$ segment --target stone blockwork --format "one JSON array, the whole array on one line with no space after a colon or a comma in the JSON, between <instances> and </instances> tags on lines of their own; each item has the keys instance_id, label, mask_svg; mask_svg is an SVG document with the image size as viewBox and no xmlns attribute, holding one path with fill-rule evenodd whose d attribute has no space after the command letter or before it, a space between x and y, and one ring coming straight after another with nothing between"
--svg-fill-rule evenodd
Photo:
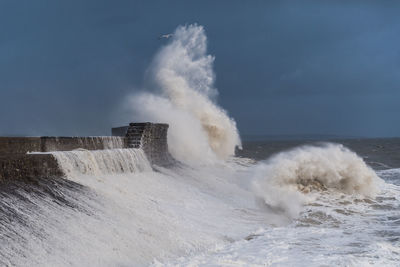
<instances>
[{"instance_id":1,"label":"stone blockwork","mask_svg":"<svg viewBox=\"0 0 400 267\"><path fill-rule=\"evenodd\" d=\"M169 124L154 123L130 123L126 133L127 143L128 148L142 148L151 163L159 165L167 165L172 163L172 158L168 151L167 135Z\"/></svg>"},{"instance_id":2,"label":"stone blockwork","mask_svg":"<svg viewBox=\"0 0 400 267\"><path fill-rule=\"evenodd\" d=\"M41 141L40 137L0 137L0 155L13 154L25 154L30 151L41 151Z\"/></svg>"},{"instance_id":3,"label":"stone blockwork","mask_svg":"<svg viewBox=\"0 0 400 267\"><path fill-rule=\"evenodd\" d=\"M14 155L4 155L0 156L0 182L5 181L9 179L29 179L39 177L43 178L48 177L61 176L64 174L58 166L56 159L50 154L16 154Z\"/></svg>"}]
</instances>

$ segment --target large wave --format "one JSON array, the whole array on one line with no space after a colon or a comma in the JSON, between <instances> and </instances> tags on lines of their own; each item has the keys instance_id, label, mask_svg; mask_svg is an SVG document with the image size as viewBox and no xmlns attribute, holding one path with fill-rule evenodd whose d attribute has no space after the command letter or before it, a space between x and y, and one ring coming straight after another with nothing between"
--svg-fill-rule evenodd
<instances>
[{"instance_id":1,"label":"large wave","mask_svg":"<svg viewBox=\"0 0 400 267\"><path fill-rule=\"evenodd\" d=\"M309 200L307 193L311 192L331 190L349 194L356 194L368 197L374 197L378 190L378 183L380 179L372 169L366 165L362 158L353 152L341 145L328 143L320 146L303 146L277 154L266 161L259 164L254 173L253 188L258 198L262 200L265 205L272 209L286 213L291 217L296 216L301 209L301 206Z\"/></svg>"},{"instance_id":2,"label":"large wave","mask_svg":"<svg viewBox=\"0 0 400 267\"><path fill-rule=\"evenodd\" d=\"M131 97L130 102L135 114L135 118L143 120L169 123L170 126L168 140L170 151L175 158L184 161L213 161L218 158L224 159L234 154L236 145L240 147L241 143L235 121L228 116L227 112L215 103L215 98L218 93L214 86L215 76L213 72L214 57L207 54L207 39L203 27L195 24L186 26L179 26L175 31L171 41L163 47L154 58L149 70L150 83L156 87L156 92L137 94Z\"/></svg>"}]
</instances>

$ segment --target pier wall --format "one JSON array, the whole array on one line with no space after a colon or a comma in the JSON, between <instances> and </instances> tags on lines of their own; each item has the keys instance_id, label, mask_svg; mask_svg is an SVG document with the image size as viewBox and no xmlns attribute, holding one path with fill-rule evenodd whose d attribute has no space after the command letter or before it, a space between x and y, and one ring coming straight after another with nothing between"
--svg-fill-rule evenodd
<instances>
[{"instance_id":1,"label":"pier wall","mask_svg":"<svg viewBox=\"0 0 400 267\"><path fill-rule=\"evenodd\" d=\"M0 155L0 182L6 181L10 179L20 179L18 180L30 179L38 177L42 178L53 177L60 177L64 175L61 169L60 169L56 160L51 154L17 154L13 155L7 154L9 155Z\"/></svg>"},{"instance_id":2,"label":"pier wall","mask_svg":"<svg viewBox=\"0 0 400 267\"><path fill-rule=\"evenodd\" d=\"M168 124L140 123L132 123L128 126L120 127L112 129L112 134L120 136L75 137L0 137L0 181L11 179L22 179L27 178L61 176L63 175L54 157L50 154L42 154L34 152L68 151L76 149L97 150L123 148L142 148L151 164L164 165L168 164L173 160L168 151L167 136Z\"/></svg>"},{"instance_id":3,"label":"pier wall","mask_svg":"<svg viewBox=\"0 0 400 267\"><path fill-rule=\"evenodd\" d=\"M25 154L29 152L40 152L63 151L68 151L76 149L97 150L117 148L126 148L126 138L122 137L110 137L106 136L104 137L98 136L100 137L0 137L0 155L11 154Z\"/></svg>"}]
</instances>

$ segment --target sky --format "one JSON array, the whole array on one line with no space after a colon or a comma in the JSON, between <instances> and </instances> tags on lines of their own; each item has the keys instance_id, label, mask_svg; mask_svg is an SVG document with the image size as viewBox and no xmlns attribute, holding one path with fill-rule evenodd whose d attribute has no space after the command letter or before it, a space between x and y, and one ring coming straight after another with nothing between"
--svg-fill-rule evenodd
<instances>
[{"instance_id":1,"label":"sky","mask_svg":"<svg viewBox=\"0 0 400 267\"><path fill-rule=\"evenodd\" d=\"M385 137L400 136L400 1L339 0L293 1L238 1L234 0L202 1L105 1L101 0L71 1L38 0L34 1L0 0L0 135L109 135L111 127L123 125L136 119L122 114L121 108L127 96L143 87L144 77L154 55L167 40L157 40L160 34L173 32L177 26L194 23L204 26L208 39L208 50L215 58L216 88L220 91L216 101L236 120L240 133L244 135L290 135L321 134L372 137Z\"/></svg>"}]
</instances>

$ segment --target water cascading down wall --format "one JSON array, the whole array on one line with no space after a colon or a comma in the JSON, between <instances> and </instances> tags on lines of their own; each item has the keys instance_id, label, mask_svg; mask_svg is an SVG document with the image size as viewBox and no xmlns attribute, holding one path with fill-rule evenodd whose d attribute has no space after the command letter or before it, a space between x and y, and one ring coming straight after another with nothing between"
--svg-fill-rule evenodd
<instances>
[{"instance_id":1,"label":"water cascading down wall","mask_svg":"<svg viewBox=\"0 0 400 267\"><path fill-rule=\"evenodd\" d=\"M171 163L172 159L168 151L167 136L168 124L156 123L150 123L131 123L127 126L112 129L112 136L84 137L0 137L0 181L6 181L9 179L31 179L37 177L43 178L65 175L58 164L56 158L49 152L60 151L69 151L78 149L93 150L118 149L142 148L151 164L163 165Z\"/></svg>"}]
</instances>

